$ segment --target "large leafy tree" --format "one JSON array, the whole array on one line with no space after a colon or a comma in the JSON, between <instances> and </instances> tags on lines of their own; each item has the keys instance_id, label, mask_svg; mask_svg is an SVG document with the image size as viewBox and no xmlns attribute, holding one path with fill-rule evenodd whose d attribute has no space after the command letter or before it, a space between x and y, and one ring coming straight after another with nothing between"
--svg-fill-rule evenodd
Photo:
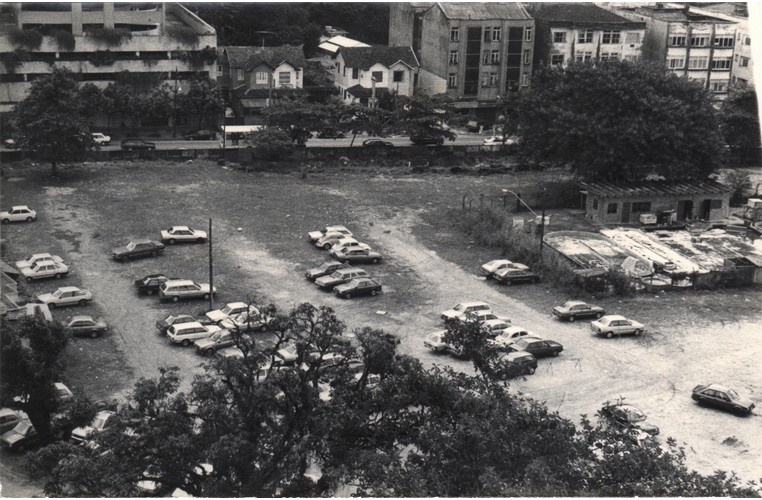
<instances>
[{"instance_id":1,"label":"large leafy tree","mask_svg":"<svg viewBox=\"0 0 762 500\"><path fill-rule=\"evenodd\" d=\"M126 117L134 114L133 110L138 100L133 87L127 84L119 82L111 82L106 88L102 90L98 108L102 113L106 114L108 130L111 131L113 117L119 115Z\"/></svg>"},{"instance_id":2,"label":"large leafy tree","mask_svg":"<svg viewBox=\"0 0 762 500\"><path fill-rule=\"evenodd\" d=\"M50 163L53 175L57 175L57 165L64 162L81 161L94 146L86 117L89 104L82 99L77 83L67 70L55 69L52 73L34 81L26 98L17 105L14 111L18 134L18 143L21 149L43 162Z\"/></svg>"},{"instance_id":3,"label":"large leafy tree","mask_svg":"<svg viewBox=\"0 0 762 500\"><path fill-rule=\"evenodd\" d=\"M661 66L646 63L613 61L599 64L571 64L566 68L551 67L540 69L533 78L531 88L521 94L518 105L519 133L521 137L523 154L532 161L571 166L582 177L616 181L639 180L650 174L660 175L669 180L684 179L704 179L719 166L722 143L717 118L708 93L701 82L678 76Z\"/></svg>"},{"instance_id":4,"label":"large leafy tree","mask_svg":"<svg viewBox=\"0 0 762 500\"><path fill-rule=\"evenodd\" d=\"M759 160L761 141L757 95L753 86L744 85L732 87L726 99L722 104L719 115L722 133L732 155L742 161L750 161Z\"/></svg>"},{"instance_id":5,"label":"large leafy tree","mask_svg":"<svg viewBox=\"0 0 762 500\"><path fill-rule=\"evenodd\" d=\"M190 118L196 119L199 128L204 124L214 124L221 117L224 110L224 102L220 91L216 83L208 78L199 78L191 79L187 92L177 95L178 105L181 113Z\"/></svg>"}]
</instances>

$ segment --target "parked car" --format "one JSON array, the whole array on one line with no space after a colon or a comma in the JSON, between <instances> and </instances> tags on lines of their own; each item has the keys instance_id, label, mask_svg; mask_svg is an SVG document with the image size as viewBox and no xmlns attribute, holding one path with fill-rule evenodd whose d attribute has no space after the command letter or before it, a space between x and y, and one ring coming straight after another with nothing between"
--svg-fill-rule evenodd
<instances>
[{"instance_id":1,"label":"parked car","mask_svg":"<svg viewBox=\"0 0 762 500\"><path fill-rule=\"evenodd\" d=\"M112 256L115 260L124 262L124 261L135 258L152 256L156 256L164 252L165 246L161 243L146 239L142 239L140 240L130 241L126 246L117 248L112 251Z\"/></svg>"},{"instance_id":2,"label":"parked car","mask_svg":"<svg viewBox=\"0 0 762 500\"><path fill-rule=\"evenodd\" d=\"M528 269L504 268L494 273L494 279L505 285L511 285L515 283L520 283L525 282L536 283L540 281L540 277L536 274Z\"/></svg>"},{"instance_id":3,"label":"parked car","mask_svg":"<svg viewBox=\"0 0 762 500\"><path fill-rule=\"evenodd\" d=\"M234 346L224 348L220 349L216 352L216 356L221 358L232 359L243 359L244 355L243 351L239 348Z\"/></svg>"},{"instance_id":4,"label":"parked car","mask_svg":"<svg viewBox=\"0 0 762 500\"><path fill-rule=\"evenodd\" d=\"M198 322L189 322L191 323L175 324L167 328L167 336L172 343L184 346L190 345L193 341L209 337L222 329L216 325L203 325Z\"/></svg>"},{"instance_id":5,"label":"parked car","mask_svg":"<svg viewBox=\"0 0 762 500\"><path fill-rule=\"evenodd\" d=\"M315 282L320 288L327 289L331 289L335 286L346 283L355 278L365 278L369 277L368 273L364 270L359 268L352 267L344 269L340 269L329 275L318 278Z\"/></svg>"},{"instance_id":6,"label":"parked car","mask_svg":"<svg viewBox=\"0 0 762 500\"><path fill-rule=\"evenodd\" d=\"M37 301L47 305L51 309L55 307L59 307L73 305L78 305L83 306L92 300L92 294L88 290L79 288L74 286L59 287L55 292L40 294L35 297Z\"/></svg>"},{"instance_id":7,"label":"parked car","mask_svg":"<svg viewBox=\"0 0 762 500\"><path fill-rule=\"evenodd\" d=\"M316 268L310 269L305 272L305 276L308 280L313 281L318 278L324 276L331 274L337 270L347 268L352 266L346 262L330 261L326 261Z\"/></svg>"},{"instance_id":8,"label":"parked car","mask_svg":"<svg viewBox=\"0 0 762 500\"><path fill-rule=\"evenodd\" d=\"M105 428L110 418L114 416L115 412L108 410L103 410L98 412L92 421L88 426L80 427L74 429L71 434L71 441L76 444L83 444L87 442L94 433L102 432Z\"/></svg>"},{"instance_id":9,"label":"parked car","mask_svg":"<svg viewBox=\"0 0 762 500\"><path fill-rule=\"evenodd\" d=\"M482 331L484 331L488 337L493 338L503 333L507 329L511 327L511 323L501 319L490 319L483 322L481 326Z\"/></svg>"},{"instance_id":10,"label":"parked car","mask_svg":"<svg viewBox=\"0 0 762 500\"><path fill-rule=\"evenodd\" d=\"M92 138L95 143L101 145L109 145L111 142L111 137L106 135L102 133L96 133L98 132L94 133L91 133Z\"/></svg>"},{"instance_id":11,"label":"parked car","mask_svg":"<svg viewBox=\"0 0 762 500\"><path fill-rule=\"evenodd\" d=\"M367 148L380 149L393 148L394 144L390 142L379 139L368 139L363 141L362 145Z\"/></svg>"},{"instance_id":12,"label":"parked car","mask_svg":"<svg viewBox=\"0 0 762 500\"><path fill-rule=\"evenodd\" d=\"M121 149L129 151L134 150L156 150L156 144L152 142L147 141L140 139L126 139L121 142Z\"/></svg>"},{"instance_id":13,"label":"parked car","mask_svg":"<svg viewBox=\"0 0 762 500\"><path fill-rule=\"evenodd\" d=\"M198 140L213 140L217 138L217 133L211 130L201 129L184 135L184 139L189 141Z\"/></svg>"},{"instance_id":14,"label":"parked car","mask_svg":"<svg viewBox=\"0 0 762 500\"><path fill-rule=\"evenodd\" d=\"M233 316L241 313L247 311L247 309L257 309L252 306L248 306L245 302L235 302L226 304L223 308L215 310L209 311L204 316L212 323L218 323Z\"/></svg>"},{"instance_id":15,"label":"parked car","mask_svg":"<svg viewBox=\"0 0 762 500\"><path fill-rule=\"evenodd\" d=\"M506 350L515 352L522 351L529 352L537 358L547 356L558 356L561 351L563 351L563 346L559 343L555 341L542 339L542 338L530 336L524 336L516 339L506 346Z\"/></svg>"},{"instance_id":16,"label":"parked car","mask_svg":"<svg viewBox=\"0 0 762 500\"><path fill-rule=\"evenodd\" d=\"M345 137L345 133L333 127L325 127L318 133L317 137L325 139L326 138L332 139L343 138Z\"/></svg>"},{"instance_id":17,"label":"parked car","mask_svg":"<svg viewBox=\"0 0 762 500\"><path fill-rule=\"evenodd\" d=\"M535 337L532 333L522 327L516 326L510 326L489 341L492 346L499 348L504 348L509 345L517 339L524 337Z\"/></svg>"},{"instance_id":18,"label":"parked car","mask_svg":"<svg viewBox=\"0 0 762 500\"><path fill-rule=\"evenodd\" d=\"M352 233L343 225L330 225L319 231L312 231L308 233L309 238L314 242L318 241L320 239L329 233L341 233L347 236L351 237Z\"/></svg>"},{"instance_id":19,"label":"parked car","mask_svg":"<svg viewBox=\"0 0 762 500\"><path fill-rule=\"evenodd\" d=\"M440 145L444 144L444 137L435 135L425 134L414 134L410 136L410 141L415 145Z\"/></svg>"},{"instance_id":20,"label":"parked car","mask_svg":"<svg viewBox=\"0 0 762 500\"><path fill-rule=\"evenodd\" d=\"M255 330L262 331L266 331L274 318L262 312L254 306L250 306L249 310L232 315L228 318L221 321L219 325L224 328L231 329L238 329L241 331L251 331Z\"/></svg>"},{"instance_id":21,"label":"parked car","mask_svg":"<svg viewBox=\"0 0 762 500\"><path fill-rule=\"evenodd\" d=\"M504 138L502 135L494 135L483 140L483 145L513 145L517 143L516 138L509 136Z\"/></svg>"},{"instance_id":22,"label":"parked car","mask_svg":"<svg viewBox=\"0 0 762 500\"><path fill-rule=\"evenodd\" d=\"M590 324L592 331L598 335L603 336L607 338L611 338L615 335L622 335L631 334L637 336L643 333L645 329L644 325L636 321L628 319L619 315L605 315Z\"/></svg>"},{"instance_id":23,"label":"parked car","mask_svg":"<svg viewBox=\"0 0 762 500\"><path fill-rule=\"evenodd\" d=\"M330 250L330 254L336 257L341 250L345 248L359 248L367 250L371 250L371 247L369 245L362 243L355 239L351 237L346 237L339 240L332 246Z\"/></svg>"},{"instance_id":24,"label":"parked car","mask_svg":"<svg viewBox=\"0 0 762 500\"><path fill-rule=\"evenodd\" d=\"M566 319L572 323L578 317L594 317L597 319L605 315L605 310L601 307L588 304L582 301L572 300L566 302L560 306L554 307L552 311L555 316L561 319Z\"/></svg>"},{"instance_id":25,"label":"parked car","mask_svg":"<svg viewBox=\"0 0 762 500\"><path fill-rule=\"evenodd\" d=\"M108 327L107 323L101 319L95 319L87 315L78 315L70 318L64 326L65 331L74 336L87 336L93 338L100 336L107 331Z\"/></svg>"},{"instance_id":26,"label":"parked car","mask_svg":"<svg viewBox=\"0 0 762 500\"><path fill-rule=\"evenodd\" d=\"M19 145L15 139L13 138L7 138L3 140L3 145L8 148L11 149L15 149L19 147Z\"/></svg>"},{"instance_id":27,"label":"parked car","mask_svg":"<svg viewBox=\"0 0 762 500\"><path fill-rule=\"evenodd\" d=\"M755 403L749 398L740 396L736 391L728 387L718 384L696 385L692 391L692 399L696 401L701 405L709 406L743 415L749 415L755 407Z\"/></svg>"},{"instance_id":28,"label":"parked car","mask_svg":"<svg viewBox=\"0 0 762 500\"><path fill-rule=\"evenodd\" d=\"M483 311L492 312L491 307L486 303L478 301L471 302L466 302L458 304L451 309L441 312L441 318L445 321L456 319L457 317L469 312L474 312Z\"/></svg>"},{"instance_id":29,"label":"parked car","mask_svg":"<svg viewBox=\"0 0 762 500\"><path fill-rule=\"evenodd\" d=\"M20 261L15 262L15 266L20 270L31 267L36 263L41 262L55 262L61 264L63 263L63 259L61 257L49 254L50 253L41 253L37 254L33 254Z\"/></svg>"},{"instance_id":30,"label":"parked car","mask_svg":"<svg viewBox=\"0 0 762 500\"><path fill-rule=\"evenodd\" d=\"M139 294L154 295L152 294L158 293L160 285L169 280L174 280L178 278L169 278L162 274L150 274L152 275L147 275L140 279L134 281L134 284Z\"/></svg>"},{"instance_id":31,"label":"parked car","mask_svg":"<svg viewBox=\"0 0 762 500\"><path fill-rule=\"evenodd\" d=\"M206 283L199 284L191 280L184 280L169 280L160 285L159 290L159 296L162 301L169 300L176 302L182 299L195 299L202 298L206 300L210 297L210 285ZM211 292L216 295L217 291L216 286Z\"/></svg>"},{"instance_id":32,"label":"parked car","mask_svg":"<svg viewBox=\"0 0 762 500\"><path fill-rule=\"evenodd\" d=\"M30 267L19 269L28 283L35 279L53 278L58 279L68 274L69 268L64 264L52 261L38 261Z\"/></svg>"},{"instance_id":33,"label":"parked car","mask_svg":"<svg viewBox=\"0 0 762 500\"><path fill-rule=\"evenodd\" d=\"M322 248L328 250L332 248L334 244L348 236L344 233L332 231L332 232L325 233L322 237L315 242L315 247Z\"/></svg>"},{"instance_id":34,"label":"parked car","mask_svg":"<svg viewBox=\"0 0 762 500\"><path fill-rule=\"evenodd\" d=\"M55 395L56 399L59 403L67 401L72 400L74 396L71 390L64 384L60 382L55 382L54 387Z\"/></svg>"},{"instance_id":35,"label":"parked car","mask_svg":"<svg viewBox=\"0 0 762 500\"><path fill-rule=\"evenodd\" d=\"M500 377L509 378L516 376L528 374L534 374L538 365L536 357L531 353L524 351L514 351L505 353L499 356L497 360L498 366L497 372Z\"/></svg>"},{"instance_id":36,"label":"parked car","mask_svg":"<svg viewBox=\"0 0 762 500\"><path fill-rule=\"evenodd\" d=\"M1 435L13 429L17 424L23 420L26 416L20 412L12 409L6 408L0 408L0 435Z\"/></svg>"},{"instance_id":37,"label":"parked car","mask_svg":"<svg viewBox=\"0 0 762 500\"><path fill-rule=\"evenodd\" d=\"M24 419L15 426L14 428L0 436L0 446L14 452L21 453L40 443L40 437L34 427L28 419Z\"/></svg>"},{"instance_id":38,"label":"parked car","mask_svg":"<svg viewBox=\"0 0 762 500\"><path fill-rule=\"evenodd\" d=\"M497 259L488 262L481 266L481 273L485 276L489 278L493 276L493 274L499 270L507 268L527 268L522 264L516 264L509 260L505 259ZM517 266L523 266L521 267L515 267Z\"/></svg>"},{"instance_id":39,"label":"parked car","mask_svg":"<svg viewBox=\"0 0 762 500\"><path fill-rule=\"evenodd\" d=\"M381 255L377 252L357 247L345 247L334 254L335 258L342 262L357 263L370 263L375 264L379 263L382 259Z\"/></svg>"},{"instance_id":40,"label":"parked car","mask_svg":"<svg viewBox=\"0 0 762 500\"><path fill-rule=\"evenodd\" d=\"M188 314L178 314L176 315L170 315L162 320L157 321L156 328L164 335L170 326L194 322L199 322L198 319Z\"/></svg>"},{"instance_id":41,"label":"parked car","mask_svg":"<svg viewBox=\"0 0 762 500\"><path fill-rule=\"evenodd\" d=\"M205 338L199 339L194 342L195 347L198 354L206 356L210 356L220 349L231 346L235 344L234 336L232 331L227 329L222 329Z\"/></svg>"},{"instance_id":42,"label":"parked car","mask_svg":"<svg viewBox=\"0 0 762 500\"><path fill-rule=\"evenodd\" d=\"M25 205L20 205L18 206L14 206L8 211L4 211L0 212L0 221L5 224L12 222L30 222L35 221L37 216L36 212Z\"/></svg>"},{"instance_id":43,"label":"parked car","mask_svg":"<svg viewBox=\"0 0 762 500\"><path fill-rule=\"evenodd\" d=\"M174 226L166 230L161 231L161 241L171 244L178 242L190 242L201 243L205 242L207 238L207 234L205 231L193 229L187 226Z\"/></svg>"},{"instance_id":44,"label":"parked car","mask_svg":"<svg viewBox=\"0 0 762 500\"><path fill-rule=\"evenodd\" d=\"M474 322L482 326L486 321L502 320L510 323L510 319L506 318L500 318L491 311L477 311L475 312L468 312L456 317L454 321L467 322Z\"/></svg>"},{"instance_id":45,"label":"parked car","mask_svg":"<svg viewBox=\"0 0 762 500\"><path fill-rule=\"evenodd\" d=\"M633 405L622 403L616 403L614 404L607 404L602 408L601 413L608 422L624 429L636 429L647 433L653 436L658 435L660 431L658 426L646 422L647 417L640 409Z\"/></svg>"},{"instance_id":46,"label":"parked car","mask_svg":"<svg viewBox=\"0 0 762 500\"><path fill-rule=\"evenodd\" d=\"M368 295L374 296L382 291L382 285L377 281L371 278L355 278L346 283L338 285L333 288L333 292L339 297L346 299L350 299L355 296Z\"/></svg>"},{"instance_id":47,"label":"parked car","mask_svg":"<svg viewBox=\"0 0 762 500\"><path fill-rule=\"evenodd\" d=\"M445 342L444 338L447 331L445 330L440 330L428 334L424 340L424 346L435 352L442 353L448 353L457 356L463 356L463 350Z\"/></svg>"}]
</instances>

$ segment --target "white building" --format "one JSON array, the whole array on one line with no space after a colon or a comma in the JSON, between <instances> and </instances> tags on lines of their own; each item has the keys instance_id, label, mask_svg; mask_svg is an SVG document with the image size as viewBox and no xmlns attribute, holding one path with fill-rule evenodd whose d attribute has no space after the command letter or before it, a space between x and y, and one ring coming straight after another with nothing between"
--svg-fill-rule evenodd
<instances>
[{"instance_id":1,"label":"white building","mask_svg":"<svg viewBox=\"0 0 762 500\"><path fill-rule=\"evenodd\" d=\"M411 47L397 47L371 46L369 47L352 47L340 49L335 56L334 83L340 90L342 100L348 104L358 103L367 106L375 88L376 98L381 93L387 92L405 96L413 96L419 63Z\"/></svg>"}]
</instances>

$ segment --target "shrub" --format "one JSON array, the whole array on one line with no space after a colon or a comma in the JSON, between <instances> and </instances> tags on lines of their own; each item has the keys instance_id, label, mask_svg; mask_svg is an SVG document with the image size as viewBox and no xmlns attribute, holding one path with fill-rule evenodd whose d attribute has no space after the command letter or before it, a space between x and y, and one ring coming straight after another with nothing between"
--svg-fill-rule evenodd
<instances>
[{"instance_id":1,"label":"shrub","mask_svg":"<svg viewBox=\"0 0 762 500\"><path fill-rule=\"evenodd\" d=\"M100 28L102 29L96 29L88 32L89 35L97 41L111 47L117 47L122 45L123 41L131 39L132 35L130 31L123 29Z\"/></svg>"},{"instance_id":2,"label":"shrub","mask_svg":"<svg viewBox=\"0 0 762 500\"><path fill-rule=\"evenodd\" d=\"M57 46L60 50L71 51L75 50L75 39L72 33L62 30L54 30L52 35L56 42Z\"/></svg>"},{"instance_id":3,"label":"shrub","mask_svg":"<svg viewBox=\"0 0 762 500\"><path fill-rule=\"evenodd\" d=\"M113 64L115 60L114 56L109 49L104 51L99 50L88 55L88 60L96 66L107 66Z\"/></svg>"},{"instance_id":4,"label":"shrub","mask_svg":"<svg viewBox=\"0 0 762 500\"><path fill-rule=\"evenodd\" d=\"M32 29L26 30L12 29L9 34L9 39L13 45L22 48L29 50L38 50L42 43L43 37L41 33Z\"/></svg>"},{"instance_id":5,"label":"shrub","mask_svg":"<svg viewBox=\"0 0 762 500\"><path fill-rule=\"evenodd\" d=\"M166 31L168 36L186 45L195 45L198 43L199 37L195 30L190 27L182 25L170 25Z\"/></svg>"},{"instance_id":6,"label":"shrub","mask_svg":"<svg viewBox=\"0 0 762 500\"><path fill-rule=\"evenodd\" d=\"M13 51L4 53L0 56L0 59L3 63L6 69L9 74L14 74L17 67L23 62L30 60L30 56L28 51L24 49L14 49Z\"/></svg>"},{"instance_id":7,"label":"shrub","mask_svg":"<svg viewBox=\"0 0 762 500\"><path fill-rule=\"evenodd\" d=\"M611 288L614 295L621 296L630 296L634 290L634 286L630 277L620 269L608 269L606 276L606 282Z\"/></svg>"}]
</instances>

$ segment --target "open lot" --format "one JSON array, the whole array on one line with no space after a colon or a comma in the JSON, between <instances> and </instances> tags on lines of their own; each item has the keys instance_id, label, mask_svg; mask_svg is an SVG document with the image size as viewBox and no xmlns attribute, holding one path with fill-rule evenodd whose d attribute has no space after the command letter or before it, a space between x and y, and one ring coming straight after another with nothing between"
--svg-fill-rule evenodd
<instances>
[{"instance_id":1,"label":"open lot","mask_svg":"<svg viewBox=\"0 0 762 500\"><path fill-rule=\"evenodd\" d=\"M128 391L138 377L155 377L158 366L180 366L188 384L205 362L190 349L170 345L154 328L155 321L172 312L198 313L208 308L204 300L161 305L156 297L138 297L132 280L156 272L208 283L208 248L204 245L170 245L162 256L121 263L111 260L110 250L136 237L158 239L160 229L185 224L205 230L213 218L215 285L219 291L216 304L256 297L260 303L273 303L283 310L305 301L334 308L350 329L371 325L400 335L400 351L429 364L446 364L471 372L470 363L431 353L422 346L424 335L441 327L439 312L467 299L483 300L514 323L565 345L563 354L551 361L542 359L536 375L512 383L512 387L547 403L550 408L577 422L580 413L592 416L603 402L621 397L642 408L661 429L661 439L672 436L685 445L689 465L706 474L715 469L735 470L744 479L758 479L762 457L760 346L762 290L758 289L673 293L596 301L612 313L619 313L647 324L647 334L639 338L604 339L591 336L587 320L565 324L551 317L550 308L570 298L544 284L503 287L476 277L480 264L500 256L489 249L475 246L453 228L451 208L460 208L462 195L477 196L503 186L525 194L555 174L534 172L478 177L437 174L411 175L407 169L325 168L319 171L246 172L203 161L183 163L139 162L92 164L66 169L60 178L48 178L48 166L6 166L2 190L3 205L28 204L38 211L39 221L2 227L10 263L34 252L60 254L73 270L68 278L30 283L30 295L71 284L87 287L94 295L93 305L54 311L56 318L82 313L105 317L113 332L99 339L73 339L67 353L67 382L72 389L97 399ZM344 224L386 258L381 264L364 266L385 285L383 295L342 301L305 280L302 272L326 259L328 254L308 243L306 233L329 224ZM757 402L757 413L746 419L696 406L689 397L694 384L725 381ZM582 219L572 211L553 211L551 220Z\"/></svg>"}]
</instances>

